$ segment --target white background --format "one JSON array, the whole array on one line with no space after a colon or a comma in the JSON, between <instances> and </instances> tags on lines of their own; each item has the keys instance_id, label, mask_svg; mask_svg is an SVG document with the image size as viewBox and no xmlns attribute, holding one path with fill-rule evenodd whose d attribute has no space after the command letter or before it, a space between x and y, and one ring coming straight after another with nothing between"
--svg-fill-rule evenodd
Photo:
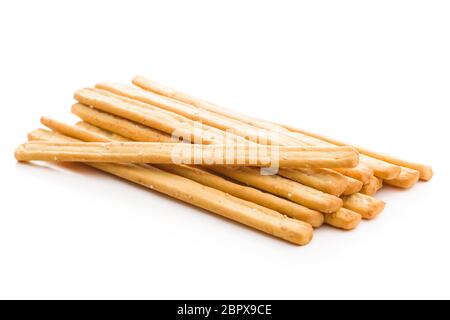
<instances>
[{"instance_id":1,"label":"white background","mask_svg":"<svg viewBox=\"0 0 450 320\"><path fill-rule=\"evenodd\" d=\"M450 3L445 1L57 1L0 1L0 99L1 103L0 230L0 298L450 298L449 136L450 72ZM434 165L435 177L430 183L420 183L408 191L386 189L377 195L388 203L385 211L377 220L362 223L356 231L344 232L326 227L316 231L314 241L306 247L297 247L147 190L80 166L59 167L40 164L17 164L13 157L15 147L26 140L26 133L39 126L39 116L44 115L76 122L70 111L74 90L106 80L126 82L139 73L176 88L252 115L304 128L409 159Z\"/></svg>"}]
</instances>

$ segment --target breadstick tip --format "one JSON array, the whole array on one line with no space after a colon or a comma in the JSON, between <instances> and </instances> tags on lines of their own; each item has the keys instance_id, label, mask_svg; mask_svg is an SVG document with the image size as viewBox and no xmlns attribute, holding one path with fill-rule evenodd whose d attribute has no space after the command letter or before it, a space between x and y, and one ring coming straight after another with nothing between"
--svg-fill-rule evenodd
<instances>
[{"instance_id":1,"label":"breadstick tip","mask_svg":"<svg viewBox=\"0 0 450 320\"><path fill-rule=\"evenodd\" d=\"M353 167L357 167L359 163L359 153L357 149L353 147L350 147L350 150L353 151L354 154L353 163L352 162Z\"/></svg>"},{"instance_id":2,"label":"breadstick tip","mask_svg":"<svg viewBox=\"0 0 450 320\"><path fill-rule=\"evenodd\" d=\"M425 181L429 181L433 176L433 171L431 166L425 165L421 165L418 169L420 173L420 179Z\"/></svg>"},{"instance_id":3,"label":"breadstick tip","mask_svg":"<svg viewBox=\"0 0 450 320\"><path fill-rule=\"evenodd\" d=\"M50 117L42 116L41 115L40 122L41 124L45 125L51 121L51 118Z\"/></svg>"},{"instance_id":4,"label":"breadstick tip","mask_svg":"<svg viewBox=\"0 0 450 320\"><path fill-rule=\"evenodd\" d=\"M142 79L146 79L146 77L138 75L136 76L132 79L132 81L133 83Z\"/></svg>"},{"instance_id":5,"label":"breadstick tip","mask_svg":"<svg viewBox=\"0 0 450 320\"><path fill-rule=\"evenodd\" d=\"M307 245L312 241L313 237L313 227L309 224L302 221L297 220L286 217L283 219L281 219L281 230L283 230L284 236L286 240L290 241L295 244L300 245ZM282 235L274 234L278 237Z\"/></svg>"},{"instance_id":6,"label":"breadstick tip","mask_svg":"<svg viewBox=\"0 0 450 320\"><path fill-rule=\"evenodd\" d=\"M19 145L15 151L14 155L16 160L20 162L25 162L26 160L26 158L24 156L24 148L22 143L21 145Z\"/></svg>"}]
</instances>

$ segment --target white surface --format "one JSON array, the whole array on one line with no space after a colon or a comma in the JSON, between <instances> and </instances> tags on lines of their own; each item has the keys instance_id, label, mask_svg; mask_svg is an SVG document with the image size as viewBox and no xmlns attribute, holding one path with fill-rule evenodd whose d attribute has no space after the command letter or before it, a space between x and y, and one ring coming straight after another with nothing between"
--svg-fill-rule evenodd
<instances>
[{"instance_id":1,"label":"white surface","mask_svg":"<svg viewBox=\"0 0 450 320\"><path fill-rule=\"evenodd\" d=\"M0 52L1 120L0 298L450 298L449 257L450 232L448 152L450 87L450 3L446 1L222 1L6 1L0 2ZM81 167L75 170L38 164L34 165L17 164L13 157L14 148L26 139L26 132L39 127L39 116L46 115L75 122L69 114L73 91L106 80L127 82L136 74L146 75L161 82L243 112L309 129L417 161L432 164L436 175L430 183L420 183L410 191L385 190L378 195L387 202L386 210L377 220L364 223L354 232L343 232L325 227L318 230L312 243L305 247L296 247L112 177Z\"/></svg>"}]
</instances>

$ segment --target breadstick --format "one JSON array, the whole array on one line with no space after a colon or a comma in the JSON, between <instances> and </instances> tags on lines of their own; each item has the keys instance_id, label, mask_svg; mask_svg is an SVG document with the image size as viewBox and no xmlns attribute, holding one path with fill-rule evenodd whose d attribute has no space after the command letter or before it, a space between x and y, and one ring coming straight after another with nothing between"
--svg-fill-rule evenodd
<instances>
[{"instance_id":1,"label":"breadstick","mask_svg":"<svg viewBox=\"0 0 450 320\"><path fill-rule=\"evenodd\" d=\"M355 168L335 168L334 170L344 175L357 180L361 181L363 184L368 182L373 175L374 173L372 169L359 163L359 165Z\"/></svg>"},{"instance_id":2,"label":"breadstick","mask_svg":"<svg viewBox=\"0 0 450 320\"><path fill-rule=\"evenodd\" d=\"M251 201L268 208L272 209L289 216L309 223L314 226L318 226L322 223L324 218L319 212L309 209L290 201L273 195L269 193L265 193L257 189L240 185L214 175L212 179L208 179L208 175L203 173L199 174L196 170L184 169L184 167L191 168L186 166L170 165L166 165L173 174L176 170L178 174L195 181L221 190L243 199ZM343 214L339 211L350 211L341 207L335 215L328 215L327 224L343 229L348 230L356 227L361 219L360 215L354 212ZM105 142L113 141L117 138L110 132L105 131L88 124L78 124L83 126L87 130L96 133L103 138ZM65 128L73 127L66 131L72 134L79 129L66 124ZM121 140L126 138L119 136Z\"/></svg>"},{"instance_id":3,"label":"breadstick","mask_svg":"<svg viewBox=\"0 0 450 320\"><path fill-rule=\"evenodd\" d=\"M367 206L360 203L357 204L360 206L361 206L361 208L357 207L358 210L364 213L373 211L374 210L371 206L367 207ZM257 188L262 189L271 193L273 193L270 189L268 190L267 186L264 186L264 188L261 188L261 187L257 185L252 185ZM283 190L285 191L281 193L285 194L283 195L280 196L286 197L286 195L290 193L293 194L289 191L287 190ZM304 205L310 208L315 209L315 207L309 207L308 205ZM240 181L246 183L245 179L244 177L244 181ZM369 170L369 174L368 179L370 176L370 172ZM306 202L301 203L300 202L298 203L303 204ZM277 193L277 195L280 195L280 193ZM346 170L344 169L339 169L342 170ZM331 210L334 211L338 211L336 210ZM256 176L258 176L257 174ZM278 191L280 192L282 191ZM289 200L289 197L288 198Z\"/></svg>"},{"instance_id":4,"label":"breadstick","mask_svg":"<svg viewBox=\"0 0 450 320\"><path fill-rule=\"evenodd\" d=\"M209 102L192 96L163 85L142 76L137 76L131 81L137 86L143 89L154 92L162 96L167 97L176 101L180 101L224 116L236 120L241 121L254 126L268 130L277 131L281 132L282 131L289 132L286 129L271 123L246 116L237 112L221 107Z\"/></svg>"},{"instance_id":5,"label":"breadstick","mask_svg":"<svg viewBox=\"0 0 450 320\"><path fill-rule=\"evenodd\" d=\"M369 157L363 154L360 159L361 159L362 164L372 169L376 177L382 179L395 179L400 175L401 171L401 167L381 160ZM330 144L327 146L331 146Z\"/></svg>"},{"instance_id":6,"label":"breadstick","mask_svg":"<svg viewBox=\"0 0 450 320\"><path fill-rule=\"evenodd\" d=\"M278 143L285 146L294 145L308 146L309 145L298 139L296 139L284 133L290 133L285 129L280 130L272 125L268 127L263 125L259 122L254 123L246 118L247 121L241 121L242 115L235 117L231 120L228 113L222 114L216 112L217 108L210 110L194 108L187 104L150 91L138 89L122 85L108 83L96 84L96 87L112 92L113 96L122 95L126 102L134 102L130 98L140 102L145 102L148 104L154 104L165 109L181 114L192 119L206 121L210 120L207 124L224 129L233 129L233 132L240 134L245 137L251 135L252 132L256 132L260 129L272 130L278 133ZM349 174L353 174L352 177L362 179L360 180L366 183L373 172L368 168L358 165L359 166L348 170ZM300 182L319 189L327 193L328 186L323 189L319 188L324 185L324 181L310 175L309 179L305 179ZM339 189L333 190L333 194L339 193ZM255 141L260 137L254 136L251 138ZM231 121L226 125L222 123L227 120ZM212 116L216 121L210 121ZM303 177L300 173L297 178ZM310 184L312 179L315 184ZM102 93L106 94L103 90Z\"/></svg>"},{"instance_id":7,"label":"breadstick","mask_svg":"<svg viewBox=\"0 0 450 320\"><path fill-rule=\"evenodd\" d=\"M427 181L431 179L433 175L433 172L431 167L427 165L411 162L404 160L385 154L369 150L358 146L354 146L361 154L390 163L407 168L414 170L420 171L420 179ZM301 133L321 140L326 141L335 145L349 145L337 140L327 137L306 131L291 127L285 126L289 130ZM410 171L409 174L413 174Z\"/></svg>"},{"instance_id":8,"label":"breadstick","mask_svg":"<svg viewBox=\"0 0 450 320\"><path fill-rule=\"evenodd\" d=\"M130 140L112 132L100 128L92 125L86 122L80 121L75 124L75 125L77 129L80 128L91 132L96 134L104 139L103 141L106 142L114 141L119 142L125 142L130 141ZM85 141L90 142L92 141L86 140L82 140ZM105 141L105 137L107 138Z\"/></svg>"},{"instance_id":9,"label":"breadstick","mask_svg":"<svg viewBox=\"0 0 450 320\"><path fill-rule=\"evenodd\" d=\"M361 219L361 215L344 208L339 209L337 213L325 214L323 215L319 212L305 207L298 204L271 194L263 192L257 189L237 184L201 169L189 166L175 165L157 165L158 167L170 172L180 175L200 183L220 190L242 199L256 203L260 205L274 210L293 218L301 220L310 224L314 227L318 227L324 222L324 216L327 217L327 224L339 228L347 230L353 229L357 227ZM83 127L87 130L103 135L104 141L113 141L117 138L111 135L112 133L86 123L80 123L76 124ZM122 139L126 139L118 135Z\"/></svg>"},{"instance_id":10,"label":"breadstick","mask_svg":"<svg viewBox=\"0 0 450 320\"><path fill-rule=\"evenodd\" d=\"M96 89L91 89L100 94L119 99L127 103L135 104L144 108L155 105L167 111L174 112L193 120L199 121L223 130L229 130L245 138L260 142L262 138L257 134L261 128L248 125L242 122L230 119L226 117L212 113L203 109L199 109L185 103L161 96L150 91L135 88L124 85L111 83L101 83L96 85ZM314 173L310 171L306 173L302 172L297 173L294 180L301 183L331 194L336 195L342 194L342 190L349 184L342 179L341 175L335 172L335 174L325 174L321 172ZM309 146L309 144L280 133L277 139L270 143L286 146ZM367 168L358 168L353 171L353 167L350 172L356 171L355 175L362 180L367 181L373 172ZM353 187L350 192L355 189Z\"/></svg>"},{"instance_id":11,"label":"breadstick","mask_svg":"<svg viewBox=\"0 0 450 320\"><path fill-rule=\"evenodd\" d=\"M307 244L311 241L313 234L311 225L298 220L289 218L267 208L259 208L254 204L244 200L237 198L218 190L205 186L193 181L164 171L151 166L147 166L101 163L89 163L90 166L120 177L159 192L235 221L280 238L299 245L303 245ZM28 135L35 139L45 139L48 141L61 141L61 135L54 138L51 132L44 136L42 130L38 132L33 132Z\"/></svg>"},{"instance_id":12,"label":"breadstick","mask_svg":"<svg viewBox=\"0 0 450 320\"><path fill-rule=\"evenodd\" d=\"M281 169L278 171L278 175L303 184L314 187L316 189L328 193L332 195L339 196L344 193L348 185L346 177L334 171L327 169L287 169ZM315 179L319 177L322 179Z\"/></svg>"},{"instance_id":13,"label":"breadstick","mask_svg":"<svg viewBox=\"0 0 450 320\"><path fill-rule=\"evenodd\" d=\"M252 186L259 189L284 197L291 200L288 195L293 193L290 186L283 184L278 186L278 188L285 188L282 190L278 190L274 186L273 188L264 183L261 183L257 180L263 180L265 177L258 178L260 174L255 174L255 179L258 181L254 181L251 185ZM374 209L370 206L360 202L353 205L357 208L357 210L364 213L368 212L372 212ZM318 207L312 207L307 205L308 202L301 202L297 201L297 203L304 205L309 208L314 209ZM240 179L235 179L243 183L247 183L245 176ZM273 193L273 189L277 190L277 193ZM299 184L302 188L304 186ZM122 121L128 121L127 119ZM336 209L331 211L337 211Z\"/></svg>"},{"instance_id":14,"label":"breadstick","mask_svg":"<svg viewBox=\"0 0 450 320\"><path fill-rule=\"evenodd\" d=\"M378 182L377 187L377 191L381 189L383 186L383 180L379 178L377 178ZM402 172L404 168L402 166ZM402 174L399 176L400 177Z\"/></svg>"},{"instance_id":15,"label":"breadstick","mask_svg":"<svg viewBox=\"0 0 450 320\"><path fill-rule=\"evenodd\" d=\"M101 164L100 169L160 192L217 214L256 229L299 245L307 245L312 239L313 233L311 225L301 221L284 216L276 212L266 208L258 210L255 204L237 198L218 190L200 184L188 179L151 167L144 167L128 166L113 164ZM157 174L159 179L155 179L155 173ZM99 163L93 166L99 168ZM268 214L269 210L273 214Z\"/></svg>"},{"instance_id":16,"label":"breadstick","mask_svg":"<svg viewBox=\"0 0 450 320\"><path fill-rule=\"evenodd\" d=\"M51 131L44 129L37 129L27 134L28 141L45 141L64 142L78 142L81 140L71 137L67 136L62 133Z\"/></svg>"},{"instance_id":17,"label":"breadstick","mask_svg":"<svg viewBox=\"0 0 450 320\"><path fill-rule=\"evenodd\" d=\"M109 96L117 98L129 103L134 103L144 107L154 104L162 108L179 114L198 121L202 121L210 125L224 130L227 129L244 137L250 136L253 141L260 141L260 137L256 135L252 135L252 132L257 133L260 128L253 126L249 126L243 122L230 119L202 109L194 108L190 105L154 93L150 91L146 91L123 85L108 83L96 84L97 89L103 89L97 92L107 95L106 89L110 92ZM325 192L332 194L337 194L342 193L341 188L348 184L337 178L330 182L331 176L329 175L323 179L323 175L317 175L299 173L295 176L297 181ZM300 140L291 137L279 132L278 141L272 141L284 146L295 145L307 146L309 145ZM363 181L367 181L373 172L367 168L361 167L362 168L350 169L349 172L355 171L354 175ZM289 132L287 129L283 131ZM146 105L141 104L146 103Z\"/></svg>"},{"instance_id":18,"label":"breadstick","mask_svg":"<svg viewBox=\"0 0 450 320\"><path fill-rule=\"evenodd\" d=\"M382 189L382 188L384 184L383 185L383 180L379 178L378 179L377 187L376 188L377 192ZM403 173L403 169L404 169L402 166L402 171ZM400 176L401 178L402 174L402 172Z\"/></svg>"},{"instance_id":19,"label":"breadstick","mask_svg":"<svg viewBox=\"0 0 450 320\"><path fill-rule=\"evenodd\" d=\"M342 199L334 196L303 185L296 182L276 175L270 176L263 176L259 175L257 169L246 167L235 167L233 168L220 166L213 166L209 169L215 172L246 184L253 187L263 190L282 197L312 209L326 213L335 212L342 207Z\"/></svg>"},{"instance_id":20,"label":"breadstick","mask_svg":"<svg viewBox=\"0 0 450 320\"><path fill-rule=\"evenodd\" d=\"M68 125L59 121L45 117L41 117L40 121L44 125L49 128L53 130L70 136L80 140L94 142L103 142L104 140L102 137L95 133L83 129L73 128L73 126Z\"/></svg>"},{"instance_id":21,"label":"breadstick","mask_svg":"<svg viewBox=\"0 0 450 320\"><path fill-rule=\"evenodd\" d=\"M374 210L378 210L378 208L374 209L372 203L369 202L368 204L360 202L353 202L353 206L358 210L356 211L362 212L366 215L366 212L373 212ZM278 192L273 194L280 195L280 193L282 197L286 197L290 192L292 195L291 189L291 185L278 185L278 188L282 188L282 190L277 190ZM256 178L257 180L251 185L254 187L268 192L273 193L271 187L263 183L259 183L258 180L261 178ZM123 119L118 117L116 120L121 120L125 126L125 123L130 121ZM235 179L239 181L247 184L246 178L243 176L241 180ZM103 123L100 124L105 128L113 128L117 126L107 126ZM363 185L356 183L356 189ZM253 174L257 177L259 177L259 174ZM305 204L305 202L302 203L298 202L300 204ZM299 186L303 187L300 183ZM288 199L293 200L288 197ZM306 205L307 207L312 208L310 207ZM355 192L351 192L351 194L353 193ZM376 201L373 203L377 203ZM284 181L287 179L283 180Z\"/></svg>"},{"instance_id":22,"label":"breadstick","mask_svg":"<svg viewBox=\"0 0 450 320\"><path fill-rule=\"evenodd\" d=\"M139 124L111 114L80 104L74 104L72 107L72 113L78 116L84 121L93 125L112 132L116 132L118 134L136 141L147 142L175 142L169 134Z\"/></svg>"},{"instance_id":23,"label":"breadstick","mask_svg":"<svg viewBox=\"0 0 450 320\"><path fill-rule=\"evenodd\" d=\"M220 164L250 166L266 166L268 162L275 161L282 167L322 167L348 161L353 156L356 160L357 156L351 148L341 147L340 149L332 148L297 148L274 146L265 146L253 147L237 145L236 146L179 144L169 143L134 142L94 143L59 143L43 142L23 144L17 149L16 156L18 160L25 161L38 160L51 161L57 158L61 161L96 162L129 163L148 163L152 164L177 163L212 165Z\"/></svg>"},{"instance_id":24,"label":"breadstick","mask_svg":"<svg viewBox=\"0 0 450 320\"><path fill-rule=\"evenodd\" d=\"M363 219L372 219L379 215L383 211L385 204L383 201L376 199L370 196L358 193L352 195L343 197L343 207L351 210L361 214Z\"/></svg>"},{"instance_id":25,"label":"breadstick","mask_svg":"<svg viewBox=\"0 0 450 320\"><path fill-rule=\"evenodd\" d=\"M322 213L305 207L285 199L261 191L257 189L237 184L199 168L190 166L180 165L169 165L164 164L155 166L161 169L176 174L230 194L239 198L255 203L264 207L272 209L288 216L309 223L314 227L318 227L322 225L324 218Z\"/></svg>"},{"instance_id":26,"label":"breadstick","mask_svg":"<svg viewBox=\"0 0 450 320\"><path fill-rule=\"evenodd\" d=\"M90 91L95 94L113 99L120 103L124 103L129 106L139 107L142 109L157 115L161 114L165 117L174 117L179 121L181 121L181 126L194 132L198 131L203 134L207 133L207 136L203 136L205 143L214 143L218 144L233 143L246 143L256 145L258 145L257 141L259 136L248 141L248 137L239 136L234 130L229 130L225 131L215 127L204 124L201 122L194 119L188 118L180 114L175 113L169 110L163 109L150 104L119 95L109 91L97 88L86 88L85 90ZM271 143L269 139L265 144L272 144L277 145L279 144ZM298 144L294 146L304 146ZM170 134L174 135L171 131Z\"/></svg>"},{"instance_id":27,"label":"breadstick","mask_svg":"<svg viewBox=\"0 0 450 320\"><path fill-rule=\"evenodd\" d=\"M145 108L153 108L155 105L164 110L178 114L195 121L200 121L211 126L240 136L246 139L251 139L256 142L265 144L269 142L272 144L281 144L278 140L272 141L270 136L266 134L260 135L260 128L226 116L221 115L217 113L208 111L180 101L156 94L150 91L119 84L105 83L96 84L96 89L90 89L98 93L119 99L125 102L135 104ZM283 136L283 139L287 139L287 145L289 138L291 144L296 142L290 136Z\"/></svg>"},{"instance_id":28,"label":"breadstick","mask_svg":"<svg viewBox=\"0 0 450 320\"><path fill-rule=\"evenodd\" d=\"M373 170L373 174L378 177L384 179L394 179L399 176L401 169L399 166L395 165L376 159L367 156L361 153L360 158L360 163L365 166ZM311 146L329 146L333 144L300 133L298 132L293 132L292 135L296 137L300 140L305 142ZM368 181L364 182L367 183Z\"/></svg>"},{"instance_id":29,"label":"breadstick","mask_svg":"<svg viewBox=\"0 0 450 320\"><path fill-rule=\"evenodd\" d=\"M15 154L17 160L22 161L30 161L34 160L51 161L107 162L112 163L160 163L173 164L173 152L175 146L182 149L189 148L186 153L196 152L195 149L202 147L198 153L202 153L205 148L216 148L222 146L214 145L203 145L151 143L129 142L125 143L113 142L109 143L39 142L29 142L18 147ZM218 170L221 174L225 171L230 171L229 175L242 177L245 176L248 183L252 181L259 184L261 180L272 189L291 200L298 203L313 209L325 212L333 212L338 210L342 205L341 199L277 176L258 176L256 169L250 168L246 171L242 167L230 170L214 168L214 171ZM292 192L286 194L282 192L282 188L290 188ZM214 163L209 159L203 158L204 163ZM190 157L188 160L189 164L195 164ZM278 184L283 187L274 186L274 184Z\"/></svg>"},{"instance_id":30,"label":"breadstick","mask_svg":"<svg viewBox=\"0 0 450 320\"><path fill-rule=\"evenodd\" d=\"M150 91L169 98L172 100L176 99L177 100L220 115L251 125L258 128L274 131L278 133L283 139L284 145L301 145L305 146L305 141L294 135L287 129L269 122L247 117L239 113L228 110L206 101L175 90L157 83L151 80L138 76L133 79L133 83L145 90ZM373 171L363 163L360 163L357 167L345 170L336 170L343 174L359 180L364 183L367 183ZM387 175L382 175L386 178L395 178L395 174L399 175L399 169L393 168L387 168L390 170ZM308 141L308 145L318 143L318 141Z\"/></svg>"},{"instance_id":31,"label":"breadstick","mask_svg":"<svg viewBox=\"0 0 450 320\"><path fill-rule=\"evenodd\" d=\"M132 140L146 142L168 142L173 141L169 135L141 125L121 117L113 116L105 112L79 104L75 104L72 108L73 113L85 121L106 130L116 133ZM327 170L331 174L319 174L299 173L296 177L296 181L300 183L334 195L340 195L344 188L351 188L351 194L359 191L358 186L355 186L351 178L345 177L347 181L342 180L342 175L331 170ZM348 186L351 182L353 186ZM308 170L311 172L316 169Z\"/></svg>"},{"instance_id":32,"label":"breadstick","mask_svg":"<svg viewBox=\"0 0 450 320\"><path fill-rule=\"evenodd\" d=\"M379 180L380 179L374 176L371 179L368 183L363 186L360 192L363 194L372 196L373 195L378 191Z\"/></svg>"},{"instance_id":33,"label":"breadstick","mask_svg":"<svg viewBox=\"0 0 450 320\"><path fill-rule=\"evenodd\" d=\"M343 208L342 208L336 212L332 213L328 213L324 214L325 220L326 223L345 230L351 230L357 227L361 220L361 215L353 211Z\"/></svg>"},{"instance_id":34,"label":"breadstick","mask_svg":"<svg viewBox=\"0 0 450 320\"><path fill-rule=\"evenodd\" d=\"M222 143L227 141L227 135L221 130L203 125L176 114L165 111L155 107L153 109L147 108L143 108L134 104L128 103L110 96L106 96L92 90L86 89L80 89L75 94L75 99L81 103L87 105L92 106L98 109L156 129L172 135L175 131L184 138L192 142L207 144L217 142ZM237 142L245 142L245 139L242 139Z\"/></svg>"},{"instance_id":35,"label":"breadstick","mask_svg":"<svg viewBox=\"0 0 450 320\"><path fill-rule=\"evenodd\" d=\"M200 109L188 104L161 96L152 92L121 84L113 83L98 83L95 88L103 90L99 92L105 93L105 91L111 92L117 95L158 107L165 110L178 114L195 121L199 121L207 125L226 131L228 131L245 138L250 138L254 141L260 143L262 141L274 143L278 141L272 141L270 135L265 134L260 132L253 127L206 110ZM126 102L132 102L127 99Z\"/></svg>"},{"instance_id":36,"label":"breadstick","mask_svg":"<svg viewBox=\"0 0 450 320\"><path fill-rule=\"evenodd\" d=\"M358 192L362 189L363 185L363 184L361 181L350 177L344 176L347 180L347 187L343 193L342 195L350 195Z\"/></svg>"},{"instance_id":37,"label":"breadstick","mask_svg":"<svg viewBox=\"0 0 450 320\"><path fill-rule=\"evenodd\" d=\"M379 178L376 178L375 189L374 187L374 192L373 196L374 195L383 187L383 179Z\"/></svg>"},{"instance_id":38,"label":"breadstick","mask_svg":"<svg viewBox=\"0 0 450 320\"><path fill-rule=\"evenodd\" d=\"M298 146L309 147L310 145L302 141L298 141L287 135L279 134L272 134L266 131L262 132L259 128L209 112L181 102L140 89L118 84L104 84L99 84L94 88L87 89L96 93L122 101L126 103L141 107L144 109L155 110L155 104L162 110L166 112L173 113L194 121L206 124L211 127L224 131L234 138L243 139L249 141L254 144L266 144L286 146Z\"/></svg>"},{"instance_id":39,"label":"breadstick","mask_svg":"<svg viewBox=\"0 0 450 320\"><path fill-rule=\"evenodd\" d=\"M410 188L419 180L420 176L420 172L417 170L409 169L411 168L402 167L401 175L397 178L392 180L384 180L384 183L388 185L405 189ZM425 180L427 179L422 179Z\"/></svg>"},{"instance_id":40,"label":"breadstick","mask_svg":"<svg viewBox=\"0 0 450 320\"><path fill-rule=\"evenodd\" d=\"M195 181L215 188L228 193L242 199L251 201L287 215L294 218L310 223L314 226L318 226L324 219L319 212L306 208L298 204L273 195L269 193L265 193L257 189L240 185L214 175L209 179L209 175L202 174L198 174L196 170L184 169L187 166L167 165L174 174L174 168L178 168L176 170L178 174ZM332 216L328 215L327 224L337 228L348 230L356 227L361 219L361 216L355 212L348 214L342 214L338 211L350 211L342 208L338 210L337 215ZM112 133L88 124L79 123L82 127L97 134L104 139L104 143L117 140L121 141L126 138L115 135ZM78 127L67 125L63 127L71 134L79 130ZM332 218L336 216L340 218ZM65 133L63 130L61 133Z\"/></svg>"},{"instance_id":41,"label":"breadstick","mask_svg":"<svg viewBox=\"0 0 450 320\"><path fill-rule=\"evenodd\" d=\"M204 110L215 112L217 113L220 108L217 106L202 100L160 85L143 77L134 77L133 83L142 88L151 91L153 91L161 95L164 95L198 107ZM361 157L361 164L366 165L374 170L375 175L384 179L395 179L400 173L400 168L391 164L367 157ZM305 141L312 144L310 145L320 145L323 141L318 140L298 134L299 135L293 135L299 139L297 140ZM157 96L156 94L150 95L147 97L143 94L137 94L135 89L134 98L143 100L152 101L151 97ZM277 130L281 135L284 131L273 124L267 126L267 125L262 124L265 129L269 127L273 130ZM247 117L243 119L242 115L234 115L233 118L238 120L249 121ZM129 94L132 96L128 91L115 88L116 92L120 91L124 94ZM227 110L224 114L230 115L231 111ZM250 119L250 123L255 123L255 119ZM260 126L262 121L256 121ZM163 100L160 97L159 100Z\"/></svg>"}]
</instances>

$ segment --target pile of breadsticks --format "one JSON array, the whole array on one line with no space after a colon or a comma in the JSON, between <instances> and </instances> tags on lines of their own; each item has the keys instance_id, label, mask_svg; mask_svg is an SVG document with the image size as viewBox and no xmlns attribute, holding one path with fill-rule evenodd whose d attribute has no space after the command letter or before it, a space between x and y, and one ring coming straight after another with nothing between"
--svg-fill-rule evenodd
<instances>
[{"instance_id":1,"label":"pile of breadsticks","mask_svg":"<svg viewBox=\"0 0 450 320\"><path fill-rule=\"evenodd\" d=\"M433 170L428 166L399 159L298 129L248 117L162 85L143 77L135 77L132 86L114 83L99 83L93 88L81 89L75 93L76 102L71 111L82 120L73 126L44 116L40 122L51 130L37 129L28 134L28 142L18 147L14 156L20 161L71 161L80 162L238 222L296 244L303 245L311 241L314 228L318 228L324 223L347 231L356 228L362 219L373 219L383 211L385 203L373 196L384 184L400 188L410 188L419 180L430 180Z\"/></svg>"}]
</instances>

